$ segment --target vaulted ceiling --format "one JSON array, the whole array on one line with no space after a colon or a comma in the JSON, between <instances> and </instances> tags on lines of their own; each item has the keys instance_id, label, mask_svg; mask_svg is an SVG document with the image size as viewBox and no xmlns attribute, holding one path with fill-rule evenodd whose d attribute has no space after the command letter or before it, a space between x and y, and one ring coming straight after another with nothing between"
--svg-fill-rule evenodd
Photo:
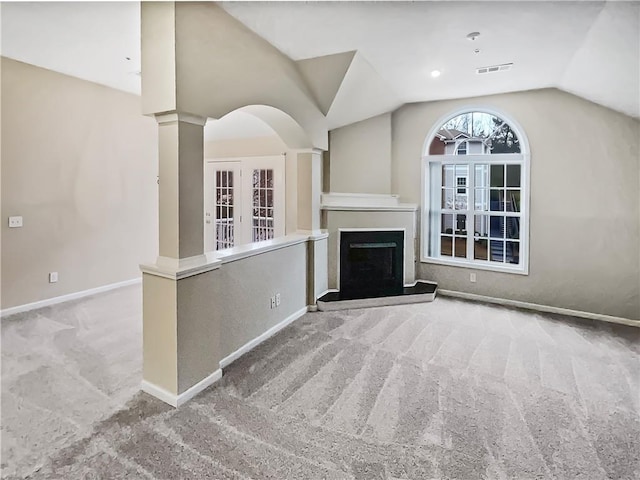
<instances>
[{"instance_id":1,"label":"vaulted ceiling","mask_svg":"<svg viewBox=\"0 0 640 480\"><path fill-rule=\"evenodd\" d=\"M226 11L298 63L301 71L333 128L392 110L405 103L476 96L549 87L556 87L640 119L640 2L546 1L486 2L431 1L421 2L375 2L230 2L221 4ZM140 8L136 2L74 3L2 3L2 55L133 93L140 93ZM477 67L514 63L509 71L477 75ZM481 33L473 40L466 38L471 31ZM436 79L431 74L435 69L441 73Z\"/></svg>"},{"instance_id":2,"label":"vaulted ceiling","mask_svg":"<svg viewBox=\"0 0 640 480\"><path fill-rule=\"evenodd\" d=\"M635 117L640 117L640 2L542 1L484 2L425 2L260 2L254 3L234 2L222 3L225 10L293 59L298 60L356 50L380 77L371 81L388 84L388 95L381 97L378 89L367 98L371 111L377 110L374 104L397 101L403 103L476 96L549 87L557 87ZM486 75L476 75L476 67L513 63L512 70ZM481 33L474 41L466 37L472 31ZM436 79L430 75L435 69L442 73ZM345 109L363 108L360 98L358 104Z\"/></svg>"}]
</instances>

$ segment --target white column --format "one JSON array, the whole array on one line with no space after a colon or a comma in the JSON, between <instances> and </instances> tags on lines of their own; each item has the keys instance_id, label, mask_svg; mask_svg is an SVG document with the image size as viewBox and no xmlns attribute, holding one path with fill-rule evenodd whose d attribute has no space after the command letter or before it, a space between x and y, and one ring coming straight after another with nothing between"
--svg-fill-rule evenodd
<instances>
[{"instance_id":1,"label":"white column","mask_svg":"<svg viewBox=\"0 0 640 480\"><path fill-rule=\"evenodd\" d=\"M220 261L208 261L204 253L204 154L203 131L205 118L174 112L156 116L159 133L159 256L155 264L141 266L143 274L143 390L172 405L177 406L220 377L219 324L210 292L218 273Z\"/></svg>"},{"instance_id":2,"label":"white column","mask_svg":"<svg viewBox=\"0 0 640 480\"><path fill-rule=\"evenodd\" d=\"M322 184L322 170L323 152L317 148L298 152L297 178L298 182L298 210L297 215L298 231L310 234L307 262L307 302L311 309L315 309L317 298L326 291L328 279L327 266L327 233L321 230L321 217L320 213Z\"/></svg>"},{"instance_id":3,"label":"white column","mask_svg":"<svg viewBox=\"0 0 640 480\"><path fill-rule=\"evenodd\" d=\"M297 176L298 180L298 231L318 232L320 229L320 209L322 182L322 150L314 149L299 151L298 154Z\"/></svg>"},{"instance_id":4,"label":"white column","mask_svg":"<svg viewBox=\"0 0 640 480\"><path fill-rule=\"evenodd\" d=\"M203 231L204 205L204 139L203 134L206 118L178 113L171 113L156 116L159 127L159 255L158 264L179 266L185 259L194 258L202 260L204 249Z\"/></svg>"}]
</instances>

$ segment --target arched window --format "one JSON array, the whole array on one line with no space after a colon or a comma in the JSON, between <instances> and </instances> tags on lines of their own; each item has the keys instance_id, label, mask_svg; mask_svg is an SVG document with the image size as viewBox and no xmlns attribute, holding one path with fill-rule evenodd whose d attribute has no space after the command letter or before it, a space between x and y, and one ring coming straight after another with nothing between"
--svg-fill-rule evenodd
<instances>
[{"instance_id":1,"label":"arched window","mask_svg":"<svg viewBox=\"0 0 640 480\"><path fill-rule=\"evenodd\" d=\"M424 159L425 169L422 259L427 262L440 263L474 268L524 273L528 273L528 175L529 157L523 132L514 124L491 112L474 110L456 114L439 123L427 140Z\"/></svg>"}]
</instances>

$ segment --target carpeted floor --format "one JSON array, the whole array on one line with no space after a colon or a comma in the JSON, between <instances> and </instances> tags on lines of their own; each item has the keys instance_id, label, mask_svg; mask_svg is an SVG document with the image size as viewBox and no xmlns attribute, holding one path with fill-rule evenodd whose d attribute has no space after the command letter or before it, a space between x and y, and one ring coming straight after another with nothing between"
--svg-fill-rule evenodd
<instances>
[{"instance_id":1,"label":"carpeted floor","mask_svg":"<svg viewBox=\"0 0 640 480\"><path fill-rule=\"evenodd\" d=\"M24 477L40 466L60 448L91 434L95 424L116 412L139 391L141 379L142 355L142 292L139 284L88 297L2 318L1 415L2 478L9 476Z\"/></svg>"},{"instance_id":2,"label":"carpeted floor","mask_svg":"<svg viewBox=\"0 0 640 480\"><path fill-rule=\"evenodd\" d=\"M334 479L548 479L640 479L640 329L531 313L442 298L430 304L308 314L227 368L222 381L176 411L140 392L123 409L95 426L93 433L53 454L50 461L27 478L38 479Z\"/></svg>"}]
</instances>

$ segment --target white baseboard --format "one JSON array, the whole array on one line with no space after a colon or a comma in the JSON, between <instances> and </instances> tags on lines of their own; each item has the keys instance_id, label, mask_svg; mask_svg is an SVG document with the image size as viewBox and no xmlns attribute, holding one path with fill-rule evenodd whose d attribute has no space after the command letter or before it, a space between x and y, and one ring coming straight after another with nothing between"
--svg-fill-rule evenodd
<instances>
[{"instance_id":1,"label":"white baseboard","mask_svg":"<svg viewBox=\"0 0 640 480\"><path fill-rule=\"evenodd\" d=\"M143 391L176 408L186 403L204 390L218 381L222 378L222 370L218 369L204 379L197 383L181 394L177 395L170 392L165 389L145 380L142 381L141 388Z\"/></svg>"},{"instance_id":2,"label":"white baseboard","mask_svg":"<svg viewBox=\"0 0 640 480\"><path fill-rule=\"evenodd\" d=\"M636 327L640 327L640 320L635 320L601 314L543 305L513 300L497 298L474 294L448 290L438 289L438 295L458 298L520 308L548 313L552 313L582 318L602 321Z\"/></svg>"},{"instance_id":3,"label":"white baseboard","mask_svg":"<svg viewBox=\"0 0 640 480\"><path fill-rule=\"evenodd\" d=\"M61 296L51 298L35 302L4 309L0 311L0 317L3 317L32 310L68 301L81 298L92 295L109 291L114 289L136 284L141 283L142 279L140 278L133 279L106 285Z\"/></svg>"},{"instance_id":4,"label":"white baseboard","mask_svg":"<svg viewBox=\"0 0 640 480\"><path fill-rule=\"evenodd\" d=\"M231 354L220 361L220 368L225 368L234 361L260 344L308 312L306 306L294 313L259 336L247 343Z\"/></svg>"},{"instance_id":5,"label":"white baseboard","mask_svg":"<svg viewBox=\"0 0 640 480\"><path fill-rule=\"evenodd\" d=\"M222 372L221 367L207 377L201 381L194 385L184 392L178 395L177 398L176 407L179 407L193 398L198 394L221 379L222 377Z\"/></svg>"},{"instance_id":6,"label":"white baseboard","mask_svg":"<svg viewBox=\"0 0 640 480\"><path fill-rule=\"evenodd\" d=\"M143 380L141 384L141 390L158 399L174 407L177 407L177 398L178 396L168 391L163 388L156 385L145 380Z\"/></svg>"}]
</instances>

